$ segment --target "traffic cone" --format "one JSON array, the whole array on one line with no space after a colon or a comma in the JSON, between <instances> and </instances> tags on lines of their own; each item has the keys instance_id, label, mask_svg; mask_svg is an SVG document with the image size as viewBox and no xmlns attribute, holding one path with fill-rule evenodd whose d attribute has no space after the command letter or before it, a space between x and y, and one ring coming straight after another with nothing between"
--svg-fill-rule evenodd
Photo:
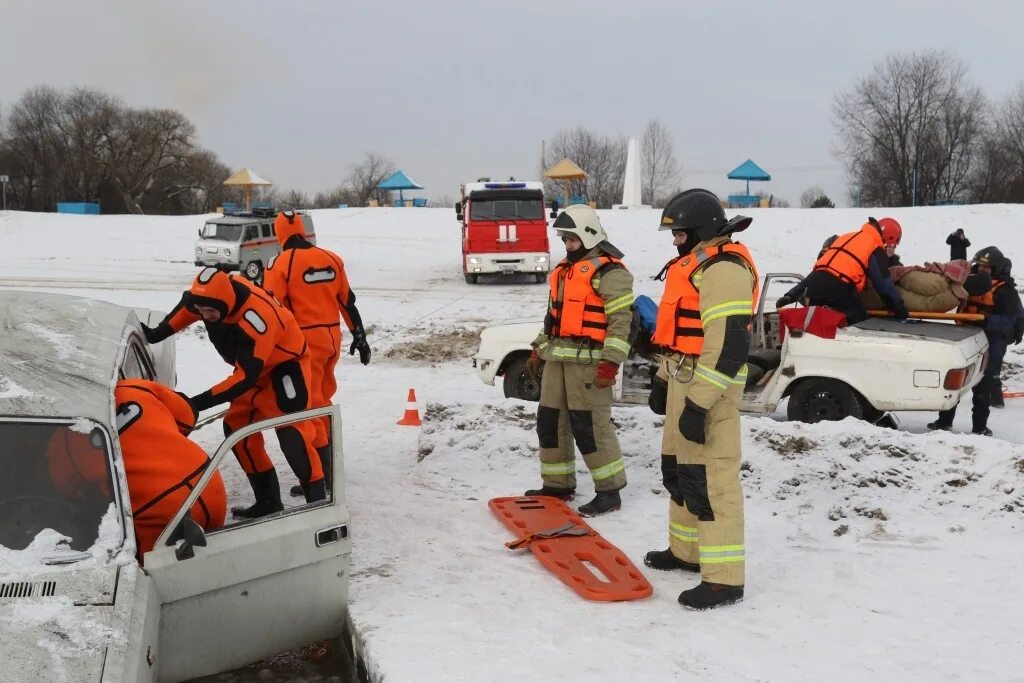
<instances>
[{"instance_id":1,"label":"traffic cone","mask_svg":"<svg viewBox=\"0 0 1024 683\"><path fill-rule=\"evenodd\" d=\"M419 426L422 424L416 403L415 391L411 387L408 392L407 405L403 418L396 422L398 425L409 426Z\"/></svg>"}]
</instances>

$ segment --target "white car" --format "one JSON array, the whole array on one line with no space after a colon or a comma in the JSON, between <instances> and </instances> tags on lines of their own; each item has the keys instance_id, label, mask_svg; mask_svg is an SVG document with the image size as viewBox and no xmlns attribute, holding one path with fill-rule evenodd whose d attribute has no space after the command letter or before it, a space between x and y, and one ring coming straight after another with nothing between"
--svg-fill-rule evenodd
<instances>
[{"instance_id":1,"label":"white car","mask_svg":"<svg viewBox=\"0 0 1024 683\"><path fill-rule=\"evenodd\" d=\"M340 635L347 615L349 539L341 453L340 414L336 406L292 414L246 427L233 434L217 449L199 482L140 565L135 558L136 545L127 485L114 417L113 387L119 378L143 377L174 385L173 339L151 348L143 340L136 311L116 305L56 294L0 291L0 421L0 629L0 678L4 681L178 681L232 669L299 646ZM301 505L273 515L205 532L186 514L234 443L258 430L330 414L334 437L334 490L327 500ZM92 460L108 473L109 491L90 490L88 497L60 491L53 468L53 455L77 439L100 455ZM156 312L138 311L152 325L164 316Z\"/></svg>"},{"instance_id":2,"label":"white car","mask_svg":"<svg viewBox=\"0 0 1024 683\"><path fill-rule=\"evenodd\" d=\"M752 325L748 383L740 408L745 412L771 413L788 397L787 416L792 420L813 422L854 417L877 421L886 411L940 411L954 406L981 378L988 347L984 333L977 327L928 322L903 322L874 318L839 330L834 340L807 334L790 334L781 339L778 312L765 310L766 303L779 297L782 284L788 287L802 279L797 274L775 273L766 276ZM527 373L525 363L542 322L538 320L491 327L482 331L480 347L472 362L483 382L493 385L497 376L503 376L505 396L538 401L540 384ZM633 353L620 374L615 399L630 403L646 402L654 366L651 358Z\"/></svg>"}]
</instances>

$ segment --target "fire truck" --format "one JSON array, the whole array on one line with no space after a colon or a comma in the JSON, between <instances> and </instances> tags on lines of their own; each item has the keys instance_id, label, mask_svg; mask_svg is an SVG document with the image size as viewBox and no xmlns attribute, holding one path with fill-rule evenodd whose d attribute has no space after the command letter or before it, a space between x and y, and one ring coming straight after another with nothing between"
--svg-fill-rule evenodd
<instances>
[{"instance_id":1,"label":"fire truck","mask_svg":"<svg viewBox=\"0 0 1024 683\"><path fill-rule=\"evenodd\" d=\"M465 281L470 284L476 284L482 275L488 282L502 275L531 274L538 283L545 281L550 268L550 251L542 183L534 181L518 181L492 182L486 177L461 186L461 200L456 205L456 216L462 227L462 252ZM556 217L557 203L552 202L551 218Z\"/></svg>"}]
</instances>

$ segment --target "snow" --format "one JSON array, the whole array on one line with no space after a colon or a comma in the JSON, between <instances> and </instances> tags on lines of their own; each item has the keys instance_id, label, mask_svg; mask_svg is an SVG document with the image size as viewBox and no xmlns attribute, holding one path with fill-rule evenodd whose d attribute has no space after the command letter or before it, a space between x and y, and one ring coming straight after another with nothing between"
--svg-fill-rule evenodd
<instances>
[{"instance_id":1,"label":"snow","mask_svg":"<svg viewBox=\"0 0 1024 683\"><path fill-rule=\"evenodd\" d=\"M487 499L520 493L539 484L533 404L503 398L500 387L482 385L469 363L478 331L489 324L542 317L546 287L516 282L469 286L461 280L458 224L451 209L346 209L313 211L319 243L343 254L375 354L368 368L346 356L339 368L348 504L352 514L351 611L373 676L392 681L641 680L947 680L1019 680L1024 663L1024 634L1013 625L1024 600L1016 565L1024 545L1024 403L1012 400L991 415L994 439L969 435L970 405L960 406L953 433L927 433L933 414L901 413L901 430L882 430L853 420L808 426L746 415L742 421L747 524L747 598L740 605L709 613L685 612L676 602L677 593L696 584L695 576L643 569L643 553L667 546L667 497L660 484L661 419L643 407L614 408L629 479L622 510L590 522L640 566L656 590L649 600L610 604L585 602L541 567L529 551L510 552L503 545L511 536L487 509ZM165 217L33 215L11 212L0 224L0 286L58 291L169 311L194 275L193 244L205 216ZM947 259L946 234L963 226L974 250L993 243L1015 258L1024 205L989 205L906 209L752 210L753 226L739 237L751 247L761 271L806 272L826 236L858 228L868 216L892 215L903 224L905 264ZM649 279L673 253L668 232L657 231L658 211L601 212L609 233L637 278L637 292L658 298L662 284ZM179 389L196 394L229 372L197 327L178 337ZM409 386L416 388L423 428L398 427ZM1006 360L1007 389L1024 390L1022 355L1013 347ZM210 451L221 441L216 423L194 435ZM233 497L248 495L234 462L226 475ZM579 497L590 498L590 479L578 459Z\"/></svg>"}]
</instances>

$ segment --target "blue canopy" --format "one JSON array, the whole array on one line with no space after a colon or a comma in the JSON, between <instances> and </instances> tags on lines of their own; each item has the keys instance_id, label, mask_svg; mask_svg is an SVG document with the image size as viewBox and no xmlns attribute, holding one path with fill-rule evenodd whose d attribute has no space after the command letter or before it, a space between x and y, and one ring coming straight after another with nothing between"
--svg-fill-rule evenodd
<instances>
[{"instance_id":1,"label":"blue canopy","mask_svg":"<svg viewBox=\"0 0 1024 683\"><path fill-rule=\"evenodd\" d=\"M390 176L379 183L376 189L387 190L424 189L422 186L416 183L406 175L403 171L399 170L394 173Z\"/></svg>"},{"instance_id":2,"label":"blue canopy","mask_svg":"<svg viewBox=\"0 0 1024 683\"><path fill-rule=\"evenodd\" d=\"M772 177L749 158L745 162L726 175L728 179L734 179L752 181L770 181Z\"/></svg>"}]
</instances>

